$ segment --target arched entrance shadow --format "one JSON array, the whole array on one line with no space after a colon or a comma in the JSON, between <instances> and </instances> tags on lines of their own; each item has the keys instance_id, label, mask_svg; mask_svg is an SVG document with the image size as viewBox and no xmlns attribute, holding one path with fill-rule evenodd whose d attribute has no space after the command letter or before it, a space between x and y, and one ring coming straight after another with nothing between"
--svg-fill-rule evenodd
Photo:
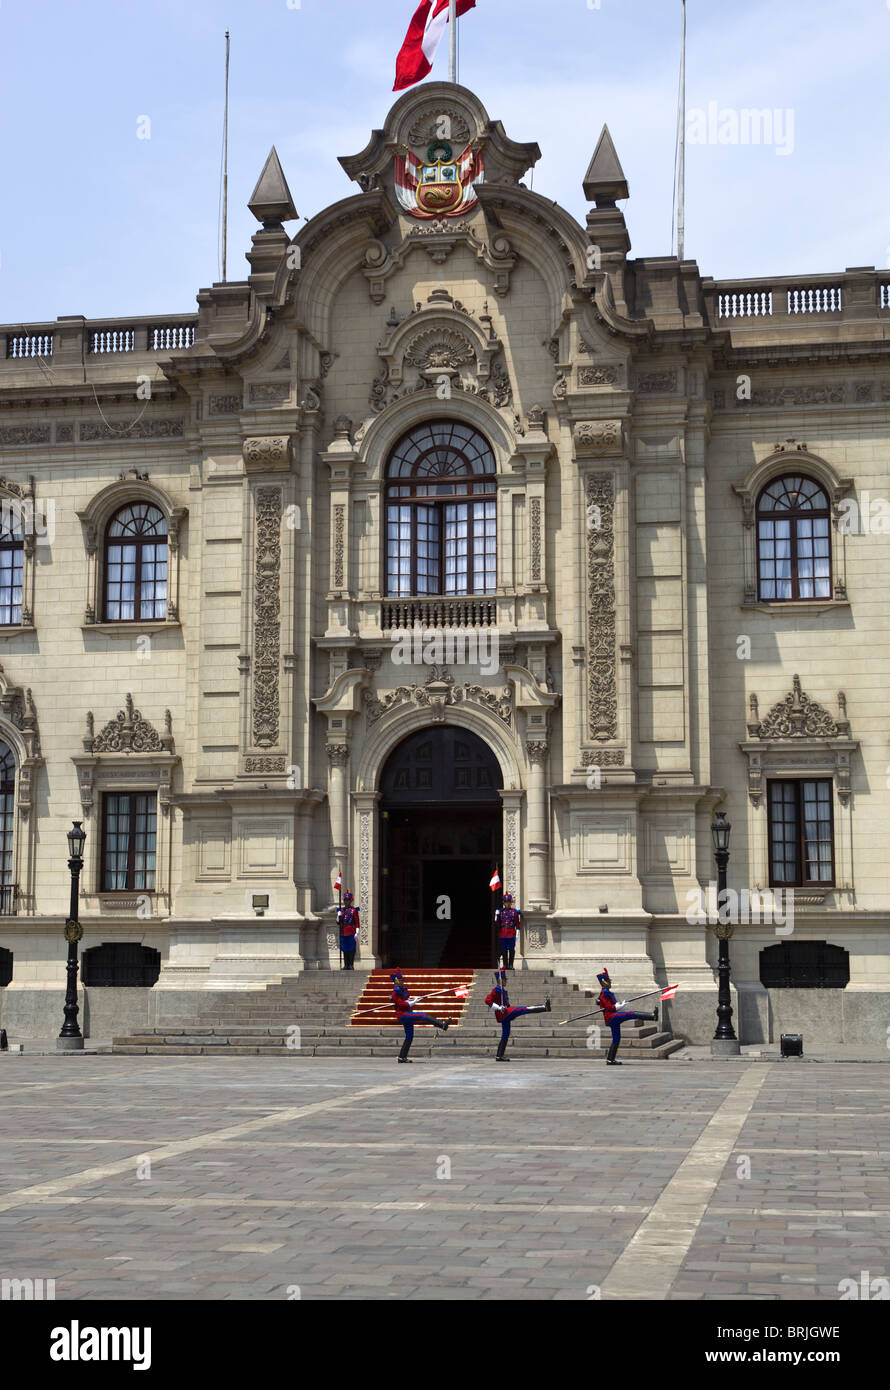
<instances>
[{"instance_id":1,"label":"arched entrance shadow","mask_svg":"<svg viewBox=\"0 0 890 1390\"><path fill-rule=\"evenodd\" d=\"M494 960L494 911L500 900L488 889L493 867L502 861L502 774L497 758L481 738L465 728L446 726L422 729L403 740L390 755L381 774L381 954L385 965L440 967L486 967Z\"/></svg>"}]
</instances>

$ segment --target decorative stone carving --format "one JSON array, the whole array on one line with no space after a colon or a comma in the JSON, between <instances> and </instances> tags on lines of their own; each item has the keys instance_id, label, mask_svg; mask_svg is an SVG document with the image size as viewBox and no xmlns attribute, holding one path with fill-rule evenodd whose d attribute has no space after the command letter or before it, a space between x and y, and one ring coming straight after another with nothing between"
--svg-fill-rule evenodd
<instances>
[{"instance_id":1,"label":"decorative stone carving","mask_svg":"<svg viewBox=\"0 0 890 1390\"><path fill-rule=\"evenodd\" d=\"M566 376L564 372L560 372L553 388L553 400L558 403L566 399L568 392L568 384Z\"/></svg>"},{"instance_id":2,"label":"decorative stone carving","mask_svg":"<svg viewBox=\"0 0 890 1390\"><path fill-rule=\"evenodd\" d=\"M507 840L505 860L506 864L507 882L516 896L519 880L519 860L518 831L519 811L512 809L507 812Z\"/></svg>"},{"instance_id":3,"label":"decorative stone carving","mask_svg":"<svg viewBox=\"0 0 890 1390\"><path fill-rule=\"evenodd\" d=\"M246 757L244 761L244 773L265 773L272 774L285 772L287 768L286 755L269 757Z\"/></svg>"},{"instance_id":4,"label":"decorative stone carving","mask_svg":"<svg viewBox=\"0 0 890 1390\"><path fill-rule=\"evenodd\" d=\"M544 431L546 427L546 412L542 406L536 404L529 407L526 413L526 419L529 430Z\"/></svg>"},{"instance_id":5,"label":"decorative stone carving","mask_svg":"<svg viewBox=\"0 0 890 1390\"><path fill-rule=\"evenodd\" d=\"M464 116L457 108L448 106L444 103L434 102L420 110L408 132L407 139L409 146L419 148L427 146L434 140L446 139L452 143L469 142L471 132Z\"/></svg>"},{"instance_id":6,"label":"decorative stone carving","mask_svg":"<svg viewBox=\"0 0 890 1390\"><path fill-rule=\"evenodd\" d=\"M594 473L587 477L586 494L589 516L593 507L598 508L599 528L588 530L588 733L594 740L604 742L615 739L617 734L616 641L616 602L614 576L614 496L612 475L608 473Z\"/></svg>"},{"instance_id":7,"label":"decorative stone carving","mask_svg":"<svg viewBox=\"0 0 890 1390\"><path fill-rule=\"evenodd\" d=\"M407 347L404 358L405 364L416 367L424 374L457 372L460 367L476 360L475 348L469 339L450 329L433 327L415 336Z\"/></svg>"},{"instance_id":8,"label":"decorative stone carving","mask_svg":"<svg viewBox=\"0 0 890 1390\"><path fill-rule=\"evenodd\" d=\"M370 896L370 835L371 813L364 810L360 816L359 855L359 901L363 911L359 935L361 946L366 947L369 943L369 921L371 913Z\"/></svg>"},{"instance_id":9,"label":"decorative stone carving","mask_svg":"<svg viewBox=\"0 0 890 1390\"><path fill-rule=\"evenodd\" d=\"M447 668L433 666L424 685L402 686L382 696L376 696L367 690L363 690L362 697L369 725L373 724L389 711L406 702L430 709L444 718L444 708L466 702L479 703L508 725L512 723L514 702L512 687L506 685L499 694L484 687L467 682L457 687Z\"/></svg>"},{"instance_id":10,"label":"decorative stone carving","mask_svg":"<svg viewBox=\"0 0 890 1390\"><path fill-rule=\"evenodd\" d=\"M308 383L306 390L306 395L304 399L300 401L300 406L301 410L307 413L316 413L320 411L322 407L322 396L320 383Z\"/></svg>"},{"instance_id":11,"label":"decorative stone carving","mask_svg":"<svg viewBox=\"0 0 890 1390\"><path fill-rule=\"evenodd\" d=\"M232 415L240 413L242 406L242 397L240 393L234 394L211 395L209 399L209 410L211 415Z\"/></svg>"},{"instance_id":12,"label":"decorative stone carving","mask_svg":"<svg viewBox=\"0 0 890 1390\"><path fill-rule=\"evenodd\" d=\"M57 444L70 443L74 441L74 427L72 422L57 422L55 429L55 441Z\"/></svg>"},{"instance_id":13,"label":"decorative stone carving","mask_svg":"<svg viewBox=\"0 0 890 1390\"><path fill-rule=\"evenodd\" d=\"M37 445L51 443L51 430L49 425L32 425L30 426L10 426L0 427L0 445L15 447L26 445Z\"/></svg>"},{"instance_id":14,"label":"decorative stone carving","mask_svg":"<svg viewBox=\"0 0 890 1390\"><path fill-rule=\"evenodd\" d=\"M282 496L279 488L259 488L256 497L256 541L254 619L253 702L253 736L255 744L262 749L277 743L279 730L280 600L280 572L281 552L280 535Z\"/></svg>"},{"instance_id":15,"label":"decorative stone carving","mask_svg":"<svg viewBox=\"0 0 890 1390\"><path fill-rule=\"evenodd\" d=\"M740 408L749 408L753 406L771 407L843 404L846 399L846 387L844 383L807 386L767 387L761 386L753 386L750 401L736 398L735 405Z\"/></svg>"},{"instance_id":16,"label":"decorative stone carving","mask_svg":"<svg viewBox=\"0 0 890 1390\"><path fill-rule=\"evenodd\" d=\"M513 403L513 393L508 373L500 359L496 359L492 365L490 384L489 390L479 393L489 399L496 408L510 408Z\"/></svg>"},{"instance_id":17,"label":"decorative stone carving","mask_svg":"<svg viewBox=\"0 0 890 1390\"><path fill-rule=\"evenodd\" d=\"M338 354L328 352L320 354L320 374L322 379L327 377Z\"/></svg>"},{"instance_id":18,"label":"decorative stone carving","mask_svg":"<svg viewBox=\"0 0 890 1390\"><path fill-rule=\"evenodd\" d=\"M248 472L280 471L289 467L291 455L291 441L289 436L272 436L270 437L252 437L245 440L243 447L243 458Z\"/></svg>"},{"instance_id":19,"label":"decorative stone carving","mask_svg":"<svg viewBox=\"0 0 890 1390\"><path fill-rule=\"evenodd\" d=\"M581 748L579 752L579 766L584 768L595 767L621 767L625 766L626 753L625 749Z\"/></svg>"},{"instance_id":20,"label":"decorative stone carving","mask_svg":"<svg viewBox=\"0 0 890 1390\"><path fill-rule=\"evenodd\" d=\"M842 691L838 696L842 717L837 721L820 705L803 692L799 676L795 674L793 678L793 688L784 699L774 706L762 722L749 723L748 728L749 737L761 740L824 737L835 738L848 736L850 729L849 722L844 718L846 703ZM752 709L752 713L756 713L756 696Z\"/></svg>"},{"instance_id":21,"label":"decorative stone carving","mask_svg":"<svg viewBox=\"0 0 890 1390\"><path fill-rule=\"evenodd\" d=\"M153 420L140 420L128 425L123 425L119 427L106 424L103 420L81 422L79 426L79 438L81 442L99 442L111 440L132 439L144 440L157 439L183 438L185 433L185 419Z\"/></svg>"},{"instance_id":22,"label":"decorative stone carving","mask_svg":"<svg viewBox=\"0 0 890 1390\"><path fill-rule=\"evenodd\" d=\"M617 420L583 422L576 424L574 431L575 452L578 457L620 455L623 445L622 432L622 422Z\"/></svg>"},{"instance_id":23,"label":"decorative stone carving","mask_svg":"<svg viewBox=\"0 0 890 1390\"><path fill-rule=\"evenodd\" d=\"M542 565L542 502L540 498L534 497L530 499L529 510L530 562L530 582L540 582Z\"/></svg>"},{"instance_id":24,"label":"decorative stone carving","mask_svg":"<svg viewBox=\"0 0 890 1390\"><path fill-rule=\"evenodd\" d=\"M333 571L332 586L334 590L343 589L345 580L345 506L338 504L333 507Z\"/></svg>"},{"instance_id":25,"label":"decorative stone carving","mask_svg":"<svg viewBox=\"0 0 890 1390\"><path fill-rule=\"evenodd\" d=\"M249 400L251 404L282 404L288 400L290 393L290 386L288 382L269 382L265 383L251 383L249 387Z\"/></svg>"},{"instance_id":26,"label":"decorative stone carving","mask_svg":"<svg viewBox=\"0 0 890 1390\"><path fill-rule=\"evenodd\" d=\"M601 366L579 367L578 372L578 385L582 387L587 386L616 386L620 378L620 368L616 366Z\"/></svg>"},{"instance_id":27,"label":"decorative stone carving","mask_svg":"<svg viewBox=\"0 0 890 1390\"><path fill-rule=\"evenodd\" d=\"M346 744L328 744L326 748L326 754L328 759L332 766L344 767L348 761L349 757L349 746Z\"/></svg>"},{"instance_id":28,"label":"decorative stone carving","mask_svg":"<svg viewBox=\"0 0 890 1390\"><path fill-rule=\"evenodd\" d=\"M84 742L84 751L90 753L169 753L173 751L173 741L169 711L165 711L165 733L161 736L150 722L144 719L140 711L135 709L132 695L128 693L126 697L126 705L97 735L93 736L93 717L90 711L87 715L87 736Z\"/></svg>"},{"instance_id":29,"label":"decorative stone carving","mask_svg":"<svg viewBox=\"0 0 890 1390\"><path fill-rule=\"evenodd\" d=\"M528 741L526 745L527 756L530 763L542 765L546 762L549 750L548 743L541 741Z\"/></svg>"},{"instance_id":30,"label":"decorative stone carving","mask_svg":"<svg viewBox=\"0 0 890 1390\"><path fill-rule=\"evenodd\" d=\"M637 390L639 394L664 394L676 392L678 384L678 375L676 369L660 370L640 373L637 378Z\"/></svg>"},{"instance_id":31,"label":"decorative stone carving","mask_svg":"<svg viewBox=\"0 0 890 1390\"><path fill-rule=\"evenodd\" d=\"M384 408L387 402L387 394L389 386L389 371L386 367L381 374L373 380L369 394L368 404L370 409L375 413L380 413Z\"/></svg>"}]
</instances>

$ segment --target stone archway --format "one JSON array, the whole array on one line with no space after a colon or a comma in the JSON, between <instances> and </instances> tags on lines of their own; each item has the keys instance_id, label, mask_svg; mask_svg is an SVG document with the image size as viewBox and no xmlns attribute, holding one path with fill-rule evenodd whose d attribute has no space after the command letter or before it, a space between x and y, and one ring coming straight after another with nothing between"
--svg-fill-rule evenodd
<instances>
[{"instance_id":1,"label":"stone archway","mask_svg":"<svg viewBox=\"0 0 890 1390\"><path fill-rule=\"evenodd\" d=\"M408 735L391 751L380 776L380 806L379 953L385 965L436 967L485 967L492 962L494 949L493 898L488 885L494 867L501 864L503 839L500 765L491 748L477 734L455 725L435 724Z\"/></svg>"}]
</instances>

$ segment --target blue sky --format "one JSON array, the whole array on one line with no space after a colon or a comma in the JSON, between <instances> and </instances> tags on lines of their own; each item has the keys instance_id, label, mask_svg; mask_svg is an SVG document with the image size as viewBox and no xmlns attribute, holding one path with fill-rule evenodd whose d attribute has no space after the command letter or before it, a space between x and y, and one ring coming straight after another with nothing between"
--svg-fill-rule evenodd
<instances>
[{"instance_id":1,"label":"blue sky","mask_svg":"<svg viewBox=\"0 0 890 1390\"><path fill-rule=\"evenodd\" d=\"M300 214L305 218L354 191L336 158L359 151L391 106L394 59L418 0L177 0L0 0L0 151L3 195L0 204L0 322L32 322L80 312L90 317L193 311L197 289L219 279L218 216L225 27L232 32L228 279L243 278L254 221L245 206L271 145L276 144ZM688 101L691 109L778 111L785 146L793 112L793 148L783 156L777 144L690 144L687 163L687 256L716 278L837 271L853 265L890 266L888 175L890 0L689 0ZM516 141L538 140L543 156L534 174L534 189L585 218L582 179L603 123L608 122L631 188L626 213L635 255L669 255L681 0L569 0L480 0L461 24L461 77ZM151 139L136 138L141 116L151 119ZM433 77L448 77L444 45Z\"/></svg>"}]
</instances>

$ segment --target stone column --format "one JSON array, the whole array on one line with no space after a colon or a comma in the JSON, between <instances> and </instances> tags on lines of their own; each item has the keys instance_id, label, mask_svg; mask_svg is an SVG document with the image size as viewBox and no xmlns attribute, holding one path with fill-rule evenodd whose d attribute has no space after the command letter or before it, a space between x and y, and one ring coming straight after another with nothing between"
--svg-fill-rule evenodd
<instances>
[{"instance_id":1,"label":"stone column","mask_svg":"<svg viewBox=\"0 0 890 1390\"><path fill-rule=\"evenodd\" d=\"M525 744L529 763L527 824L528 838L528 886L527 899L528 905L531 909L549 907L549 861L550 855L546 782L546 767L548 755L548 743L543 741L530 741Z\"/></svg>"},{"instance_id":2,"label":"stone column","mask_svg":"<svg viewBox=\"0 0 890 1390\"><path fill-rule=\"evenodd\" d=\"M349 750L348 743L328 744L326 750L329 762L329 799L334 860L342 868L344 884L351 884L349 862L349 821L348 772Z\"/></svg>"}]
</instances>

